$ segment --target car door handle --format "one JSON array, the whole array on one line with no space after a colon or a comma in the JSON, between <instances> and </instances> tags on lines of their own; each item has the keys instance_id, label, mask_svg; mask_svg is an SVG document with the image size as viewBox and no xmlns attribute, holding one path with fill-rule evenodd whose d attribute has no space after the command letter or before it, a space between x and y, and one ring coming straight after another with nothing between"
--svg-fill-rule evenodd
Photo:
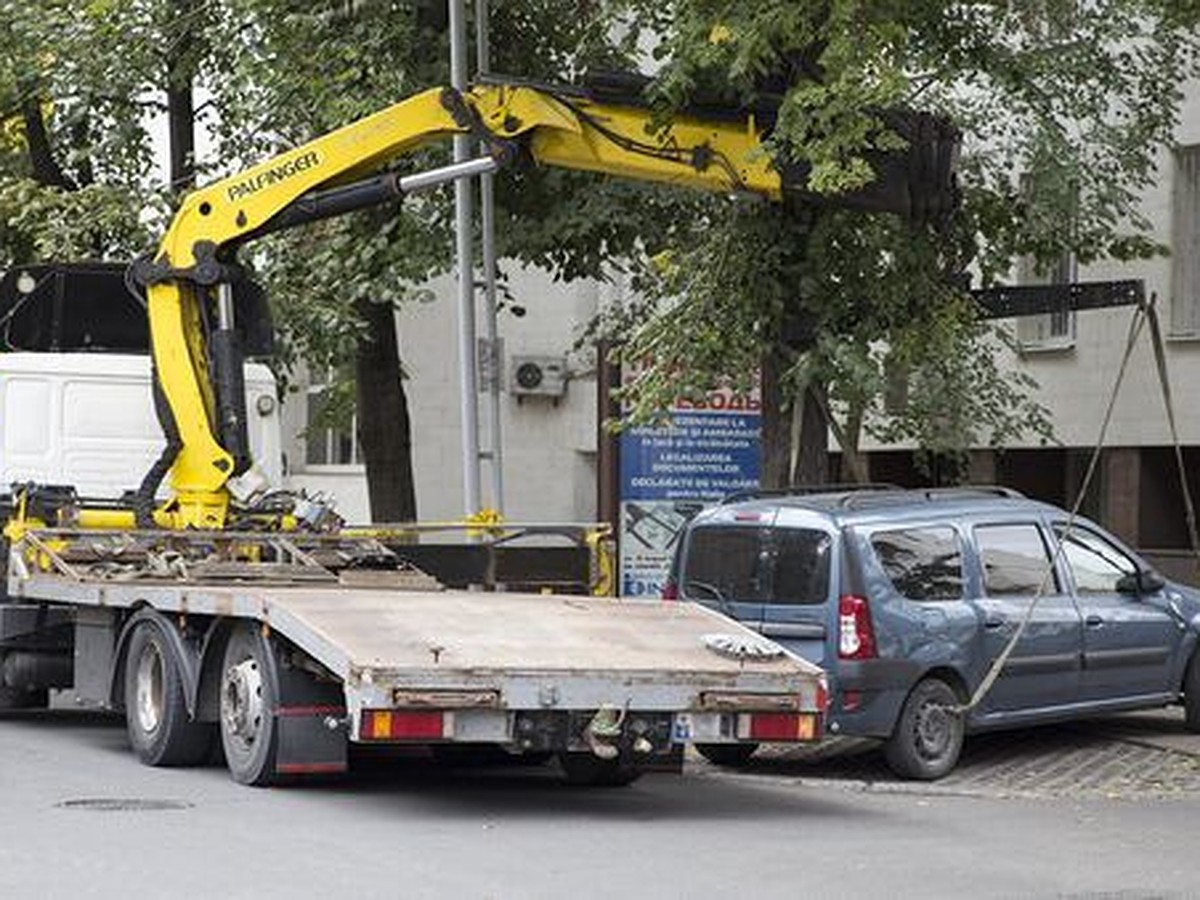
<instances>
[{"instance_id":1,"label":"car door handle","mask_svg":"<svg viewBox=\"0 0 1200 900\"><path fill-rule=\"evenodd\" d=\"M1005 620L1001 618L989 617L984 620L984 628L991 630L997 630L1003 628L1005 624Z\"/></svg>"},{"instance_id":2,"label":"car door handle","mask_svg":"<svg viewBox=\"0 0 1200 900\"><path fill-rule=\"evenodd\" d=\"M1103 617L1097 614L1090 614L1085 617L1085 626L1094 628L1102 626L1104 623Z\"/></svg>"}]
</instances>

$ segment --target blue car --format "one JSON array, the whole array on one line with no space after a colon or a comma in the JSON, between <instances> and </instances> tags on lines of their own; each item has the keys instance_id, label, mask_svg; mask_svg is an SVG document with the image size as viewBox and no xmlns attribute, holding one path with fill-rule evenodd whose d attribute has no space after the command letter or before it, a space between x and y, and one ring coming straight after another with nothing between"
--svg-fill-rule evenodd
<instances>
[{"instance_id":1,"label":"blue car","mask_svg":"<svg viewBox=\"0 0 1200 900\"><path fill-rule=\"evenodd\" d=\"M724 503L700 512L681 533L668 593L721 610L827 670L831 693L827 725L829 733L882 738L889 767L902 778L937 779L954 768L966 733L1044 723L1119 711L1183 704L1189 730L1200 731L1200 660L1196 651L1200 614L1200 592L1164 579L1120 541L1090 521L999 487L921 490L869 490L759 497ZM729 765L745 760L746 749L700 748L711 761ZM997 678L985 685L990 669L1006 653Z\"/></svg>"}]
</instances>

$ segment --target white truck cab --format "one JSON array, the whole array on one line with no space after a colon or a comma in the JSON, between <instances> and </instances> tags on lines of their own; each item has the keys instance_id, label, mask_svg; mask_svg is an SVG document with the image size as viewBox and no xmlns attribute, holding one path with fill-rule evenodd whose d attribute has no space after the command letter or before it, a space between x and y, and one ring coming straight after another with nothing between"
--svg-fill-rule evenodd
<instances>
[{"instance_id":1,"label":"white truck cab","mask_svg":"<svg viewBox=\"0 0 1200 900\"><path fill-rule=\"evenodd\" d=\"M73 484L82 498L117 499L136 487L163 449L165 440L152 406L149 356L128 354L15 352L0 354L0 494L12 483ZM279 408L274 378L266 365L248 363L245 372L250 438L254 458L272 486L280 486L283 474Z\"/></svg>"},{"instance_id":2,"label":"white truck cab","mask_svg":"<svg viewBox=\"0 0 1200 900\"><path fill-rule=\"evenodd\" d=\"M152 396L148 327L144 299L127 285L124 263L72 262L19 266L0 276L0 496L14 483L73 485L81 497L115 501L138 486L165 446L165 438L155 415ZM249 362L245 367L248 426L252 455L271 486L280 487L283 472L280 414L274 377L265 365ZM251 336L259 348L271 339Z\"/></svg>"}]
</instances>

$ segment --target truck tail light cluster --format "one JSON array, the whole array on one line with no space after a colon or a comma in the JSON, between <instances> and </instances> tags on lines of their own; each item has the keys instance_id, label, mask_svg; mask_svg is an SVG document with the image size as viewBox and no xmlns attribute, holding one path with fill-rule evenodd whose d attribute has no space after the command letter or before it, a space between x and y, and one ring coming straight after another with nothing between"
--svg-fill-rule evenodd
<instances>
[{"instance_id":1,"label":"truck tail light cluster","mask_svg":"<svg viewBox=\"0 0 1200 900\"><path fill-rule=\"evenodd\" d=\"M668 578L663 584L661 595L661 600L679 600L679 589L678 584L674 578Z\"/></svg>"},{"instance_id":2,"label":"truck tail light cluster","mask_svg":"<svg viewBox=\"0 0 1200 900\"><path fill-rule=\"evenodd\" d=\"M434 711L424 710L415 711L401 710L363 709L359 732L361 741L410 741L437 740L449 736L453 731L453 713L438 710Z\"/></svg>"},{"instance_id":3,"label":"truck tail light cluster","mask_svg":"<svg viewBox=\"0 0 1200 900\"><path fill-rule=\"evenodd\" d=\"M821 716L811 713L770 713L760 712L739 715L737 735L740 739L762 742L797 742L818 740L822 733Z\"/></svg>"},{"instance_id":4,"label":"truck tail light cluster","mask_svg":"<svg viewBox=\"0 0 1200 900\"><path fill-rule=\"evenodd\" d=\"M868 602L865 598L853 595L842 595L839 600L839 658L846 660L862 660L876 658L878 654Z\"/></svg>"}]
</instances>

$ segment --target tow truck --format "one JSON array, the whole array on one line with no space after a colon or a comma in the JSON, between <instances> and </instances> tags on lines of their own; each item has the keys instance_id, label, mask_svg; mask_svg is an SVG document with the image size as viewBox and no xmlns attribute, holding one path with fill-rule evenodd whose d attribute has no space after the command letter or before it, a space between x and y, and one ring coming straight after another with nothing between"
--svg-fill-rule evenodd
<instances>
[{"instance_id":1,"label":"tow truck","mask_svg":"<svg viewBox=\"0 0 1200 900\"><path fill-rule=\"evenodd\" d=\"M777 202L806 192L803 166L774 158L763 143L774 121L772 109L690 108L662 127L628 82L573 89L500 79L460 90L434 88L189 194L182 202L154 255L134 262L129 277L146 291L156 406L167 446L131 500L85 502L71 486L16 485L4 534L9 543L6 599L0 605L0 703L42 702L49 688L71 688L80 702L124 711L130 744L142 762L157 766L198 764L218 745L234 780L255 785L346 771L350 744L497 745L514 754L556 755L569 781L626 785L652 764L679 760L683 744L737 745L818 740L827 699L823 672L741 625L699 606L668 601L444 591L419 572L404 569L368 530L345 530L319 501L266 488L248 441L242 343L264 329L265 303L237 259L238 250L264 234L400 199L453 180L525 162L720 191L748 191ZM907 150L879 160L879 182L843 202L906 213L952 193L953 133L931 118L914 117ZM486 151L474 159L408 175L391 166L415 148L459 134L471 135ZM168 499L154 499L169 471Z\"/></svg>"}]
</instances>

